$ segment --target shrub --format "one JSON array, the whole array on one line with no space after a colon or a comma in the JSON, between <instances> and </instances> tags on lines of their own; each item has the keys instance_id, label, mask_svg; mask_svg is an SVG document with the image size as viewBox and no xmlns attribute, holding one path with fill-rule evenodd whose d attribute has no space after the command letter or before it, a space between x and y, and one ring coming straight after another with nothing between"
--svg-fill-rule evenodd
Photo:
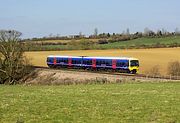
<instances>
[{"instance_id":1,"label":"shrub","mask_svg":"<svg viewBox=\"0 0 180 123\"><path fill-rule=\"evenodd\" d=\"M168 65L168 74L174 76L180 76L180 62L178 61L172 61L174 62L170 62Z\"/></svg>"},{"instance_id":2,"label":"shrub","mask_svg":"<svg viewBox=\"0 0 180 123\"><path fill-rule=\"evenodd\" d=\"M148 71L145 73L148 75L156 77L162 75L160 73L160 69L159 65L156 65L154 66Z\"/></svg>"},{"instance_id":3,"label":"shrub","mask_svg":"<svg viewBox=\"0 0 180 123\"><path fill-rule=\"evenodd\" d=\"M108 42L105 38L104 40L100 40L99 39L98 44L108 44Z\"/></svg>"}]
</instances>

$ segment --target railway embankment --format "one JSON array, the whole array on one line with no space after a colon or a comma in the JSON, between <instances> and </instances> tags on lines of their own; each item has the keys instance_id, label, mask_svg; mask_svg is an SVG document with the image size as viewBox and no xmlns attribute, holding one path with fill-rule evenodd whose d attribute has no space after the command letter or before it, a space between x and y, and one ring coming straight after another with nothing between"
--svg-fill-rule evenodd
<instances>
[{"instance_id":1,"label":"railway embankment","mask_svg":"<svg viewBox=\"0 0 180 123\"><path fill-rule=\"evenodd\" d=\"M115 73L103 72L91 71L73 70L62 70L58 69L40 68L35 68L32 73L25 77L23 80L25 83L25 84L49 85L61 85L80 84L92 84L97 83L101 84L108 83L132 83L151 82L179 82L180 80L171 78L163 77L155 77L143 75L136 74L138 75L126 74Z\"/></svg>"}]
</instances>

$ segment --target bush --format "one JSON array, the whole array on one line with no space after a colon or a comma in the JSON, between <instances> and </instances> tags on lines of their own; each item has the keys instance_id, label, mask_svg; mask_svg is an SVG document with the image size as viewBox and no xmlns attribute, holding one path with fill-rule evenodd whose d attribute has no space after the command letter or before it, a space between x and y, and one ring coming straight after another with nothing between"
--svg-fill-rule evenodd
<instances>
[{"instance_id":1,"label":"bush","mask_svg":"<svg viewBox=\"0 0 180 123\"><path fill-rule=\"evenodd\" d=\"M168 65L168 74L174 76L180 76L180 62L178 61L173 61L175 62L170 62Z\"/></svg>"}]
</instances>

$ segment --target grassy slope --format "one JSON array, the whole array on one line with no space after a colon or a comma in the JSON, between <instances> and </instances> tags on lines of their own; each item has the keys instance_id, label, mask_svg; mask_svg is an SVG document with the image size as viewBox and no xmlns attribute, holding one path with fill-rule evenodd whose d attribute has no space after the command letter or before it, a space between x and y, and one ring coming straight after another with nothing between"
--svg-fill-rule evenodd
<instances>
[{"instance_id":1,"label":"grassy slope","mask_svg":"<svg viewBox=\"0 0 180 123\"><path fill-rule=\"evenodd\" d=\"M157 44L159 44L167 46L171 45L175 43L180 44L180 36L177 36L175 37L156 38L140 38L132 40L126 41L117 42L113 43L105 44L99 44L91 46L88 46L88 50L89 49L111 49L128 48L132 48L130 47L137 48L142 47L143 49L146 45L146 47L151 46L157 46ZM72 46L66 45L68 46L64 45L45 45L47 46L42 46L44 49L49 50L68 50L83 49L87 47L87 46L83 47L76 45L75 47L74 45ZM53 43L53 40L52 41Z\"/></svg>"},{"instance_id":2,"label":"grassy slope","mask_svg":"<svg viewBox=\"0 0 180 123\"><path fill-rule=\"evenodd\" d=\"M134 122L138 123L151 122L161 122L165 123L176 122L180 122L180 83L142 83L140 84L120 84L98 85L89 85L55 86L1 86L0 91L0 116L0 122L16 122L19 118L19 121L25 121L26 123L33 122L31 123L38 122L36 123L43 122L103 122L118 122Z\"/></svg>"},{"instance_id":3,"label":"grassy slope","mask_svg":"<svg viewBox=\"0 0 180 123\"><path fill-rule=\"evenodd\" d=\"M133 40L121 42L110 43L110 44L99 45L99 47L106 49L120 48L123 47L129 47L133 46L138 47L144 45L148 46L155 45L159 43L159 44L163 44L168 46L175 43L180 44L180 36L176 37L172 37L158 38L140 38Z\"/></svg>"}]
</instances>

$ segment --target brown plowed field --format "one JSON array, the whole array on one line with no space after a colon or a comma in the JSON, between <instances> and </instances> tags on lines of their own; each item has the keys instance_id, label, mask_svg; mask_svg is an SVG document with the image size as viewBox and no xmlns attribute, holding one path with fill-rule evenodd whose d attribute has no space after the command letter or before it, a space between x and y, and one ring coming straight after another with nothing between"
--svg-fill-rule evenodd
<instances>
[{"instance_id":1,"label":"brown plowed field","mask_svg":"<svg viewBox=\"0 0 180 123\"><path fill-rule=\"evenodd\" d=\"M156 49L136 49L120 50L122 49L116 50L86 50L68 51L50 51L32 52L26 52L25 55L30 59L32 64L38 66L47 66L46 63L46 59L48 55L59 55L78 56L116 56L120 57L121 56L130 57L134 57L139 59L140 61L140 72L138 73L142 73L144 74L148 72L153 67L158 65L161 73L162 74L164 75L167 74L167 67L169 62L174 61L180 61L180 48L158 48Z\"/></svg>"}]
</instances>

